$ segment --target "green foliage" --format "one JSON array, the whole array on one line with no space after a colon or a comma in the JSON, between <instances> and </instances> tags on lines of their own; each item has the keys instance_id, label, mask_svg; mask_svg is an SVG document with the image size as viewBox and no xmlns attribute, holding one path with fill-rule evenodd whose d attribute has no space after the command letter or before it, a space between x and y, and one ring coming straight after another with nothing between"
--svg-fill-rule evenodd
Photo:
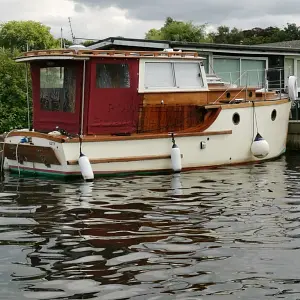
<instances>
[{"instance_id":1,"label":"green foliage","mask_svg":"<svg viewBox=\"0 0 300 300\"><path fill-rule=\"evenodd\" d=\"M173 20L172 18L168 17L165 22L164 26L159 29L151 29L146 33L145 38L152 40L167 40L171 41L192 42L202 42L206 41L206 33L205 35L206 24L202 25L195 25L191 22L185 22Z\"/></svg>"},{"instance_id":2,"label":"green foliage","mask_svg":"<svg viewBox=\"0 0 300 300\"><path fill-rule=\"evenodd\" d=\"M54 48L59 47L59 41L53 37L50 32L50 28L38 22L32 21L10 21L0 25L0 47L12 50L27 51L27 43L30 50L34 49L35 50Z\"/></svg>"},{"instance_id":3,"label":"green foliage","mask_svg":"<svg viewBox=\"0 0 300 300\"><path fill-rule=\"evenodd\" d=\"M73 45L73 42L65 38L62 39L62 41L60 37L57 41L58 45L59 43L59 48L64 48L64 47L67 48L72 45ZM61 46L62 43L62 47Z\"/></svg>"},{"instance_id":4,"label":"green foliage","mask_svg":"<svg viewBox=\"0 0 300 300\"><path fill-rule=\"evenodd\" d=\"M7 131L16 128L27 128L27 119L26 68L26 64L17 64L14 59L27 49L27 44L30 50L35 49L43 49L56 48L60 46L60 40L53 37L50 32L50 28L38 22L30 21L11 21L0 25L0 132ZM30 73L28 68L29 90L30 102L31 104L31 90Z\"/></svg>"},{"instance_id":5,"label":"green foliage","mask_svg":"<svg viewBox=\"0 0 300 300\"><path fill-rule=\"evenodd\" d=\"M273 27L261 28L257 27L247 30L242 30L235 28L231 29L226 26L219 26L216 31L209 34L212 42L216 43L237 44L254 45L261 44L278 42L296 40L300 40L300 28L295 24L288 24L282 29L277 27Z\"/></svg>"},{"instance_id":6,"label":"green foliage","mask_svg":"<svg viewBox=\"0 0 300 300\"><path fill-rule=\"evenodd\" d=\"M171 17L167 17L163 27L159 29L151 28L145 35L145 39L156 40L162 40L186 42L207 42L223 44L238 44L253 45L295 40L300 40L300 28L294 23L289 23L283 28L273 27L261 28L257 27L247 30L242 30L235 27L231 29L227 26L220 26L213 32L207 34L206 31L207 27L206 24L200 25L195 25L191 22L185 22L173 20Z\"/></svg>"},{"instance_id":7,"label":"green foliage","mask_svg":"<svg viewBox=\"0 0 300 300\"><path fill-rule=\"evenodd\" d=\"M231 29L227 26L220 26L217 28L217 32L210 33L209 36L213 43L228 44L240 44L240 42L243 38L243 34L242 31L234 27L235 28Z\"/></svg>"},{"instance_id":8,"label":"green foliage","mask_svg":"<svg viewBox=\"0 0 300 300\"><path fill-rule=\"evenodd\" d=\"M26 85L26 64L17 64L14 60L15 55L16 56L20 54L16 52L11 53L10 51L4 50L0 50L0 132L7 131L16 128L22 128L27 127L27 108ZM30 80L29 82L29 88L30 86ZM28 92L31 93L31 90Z\"/></svg>"},{"instance_id":9,"label":"green foliage","mask_svg":"<svg viewBox=\"0 0 300 300\"><path fill-rule=\"evenodd\" d=\"M91 40L87 40L82 43L85 47L87 47L95 43L95 41Z\"/></svg>"}]
</instances>

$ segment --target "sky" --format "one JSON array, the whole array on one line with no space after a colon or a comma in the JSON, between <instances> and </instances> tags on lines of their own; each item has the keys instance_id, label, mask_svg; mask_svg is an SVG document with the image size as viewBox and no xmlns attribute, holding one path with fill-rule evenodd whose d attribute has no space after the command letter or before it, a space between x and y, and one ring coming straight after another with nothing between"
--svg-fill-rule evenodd
<instances>
[{"instance_id":1,"label":"sky","mask_svg":"<svg viewBox=\"0 0 300 300\"><path fill-rule=\"evenodd\" d=\"M208 28L212 30L218 26L224 25L241 29L249 29L255 27L262 27L275 26L282 27L289 23L295 23L300 25L300 11L298 10L299 0L191 0L78 0L0 0L0 24L12 20L35 20L51 27L51 33L58 37L63 27L63 36L68 39L72 39L68 20L70 16L73 31L75 38L96 39L102 39L113 36L119 36L131 38L144 38L146 32L152 28L160 28L168 15L176 20L192 21L196 24L208 24Z\"/></svg>"}]
</instances>

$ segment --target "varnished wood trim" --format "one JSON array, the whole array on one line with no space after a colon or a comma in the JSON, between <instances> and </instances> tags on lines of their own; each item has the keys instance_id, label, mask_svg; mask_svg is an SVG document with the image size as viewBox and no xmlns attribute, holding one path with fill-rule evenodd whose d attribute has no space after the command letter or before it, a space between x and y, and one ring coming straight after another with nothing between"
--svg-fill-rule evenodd
<instances>
[{"instance_id":1,"label":"varnished wood trim","mask_svg":"<svg viewBox=\"0 0 300 300\"><path fill-rule=\"evenodd\" d=\"M207 114L205 116L204 123L201 124L192 128L189 128L183 131L184 132L199 132L197 133L204 131L210 127L215 121L219 115L222 110L222 106L218 108L209 110Z\"/></svg>"},{"instance_id":2,"label":"varnished wood trim","mask_svg":"<svg viewBox=\"0 0 300 300\"><path fill-rule=\"evenodd\" d=\"M216 104L206 105L205 108L208 109L217 108L221 107L223 110L226 109L232 109L241 108L252 107L254 102L254 105L255 107L262 106L281 105L280 104L288 103L290 100L286 98L286 99L275 100L265 101L254 101L228 104Z\"/></svg>"},{"instance_id":3,"label":"varnished wood trim","mask_svg":"<svg viewBox=\"0 0 300 300\"><path fill-rule=\"evenodd\" d=\"M148 134L135 134L128 136L118 136L102 135L84 136L82 140L85 142L93 142L114 141L133 140L156 139L169 138L171 134L165 133L157 134L159 133L152 134L146 133ZM36 132L16 132L18 131L9 133L9 137L15 136L44 138L50 141L53 141L61 143L78 143L80 138L68 138L64 136L55 137L47 134ZM232 134L232 130L226 130L222 131L218 131L198 132L181 132L175 133L176 138L177 137L201 136Z\"/></svg>"},{"instance_id":4,"label":"varnished wood trim","mask_svg":"<svg viewBox=\"0 0 300 300\"><path fill-rule=\"evenodd\" d=\"M23 57L44 56L51 56L55 55L60 56L70 56L79 57L85 56L94 57L103 57L111 56L117 58L122 57L126 57L137 58L144 57L148 58L155 57L178 58L176 57L183 58L198 58L198 52L184 52L174 51L170 52L162 51L147 51L113 50L94 50L90 49L80 50L76 51L72 49L49 49L47 50L42 50L30 51L23 53Z\"/></svg>"},{"instance_id":5,"label":"varnished wood trim","mask_svg":"<svg viewBox=\"0 0 300 300\"><path fill-rule=\"evenodd\" d=\"M129 136L86 136L83 138L83 142L98 142L113 141L134 140L156 139L169 138L171 138L171 135L167 133L164 133L160 134L137 134ZM226 130L222 131L218 131L196 132L183 132L175 133L175 137L180 137L201 136L223 135L230 134L232 134L232 130ZM68 143L78 143L80 139L76 138L73 138L75 139L69 139L64 142Z\"/></svg>"},{"instance_id":6,"label":"varnished wood trim","mask_svg":"<svg viewBox=\"0 0 300 300\"><path fill-rule=\"evenodd\" d=\"M209 86L212 84L208 83L209 87L209 90L215 92L217 91L222 92L229 91L227 92L238 91L242 91L244 89L245 91L244 87L236 87L220 86ZM255 92L257 89L257 87L248 87L247 91L249 92L250 91Z\"/></svg>"},{"instance_id":7,"label":"varnished wood trim","mask_svg":"<svg viewBox=\"0 0 300 300\"><path fill-rule=\"evenodd\" d=\"M18 159L18 162L22 163L25 162L42 163L46 165L61 165L60 161L59 161L53 148L49 147L40 146L24 144L16 144L6 143L3 148L4 150L4 155L7 159L14 160Z\"/></svg>"},{"instance_id":8,"label":"varnished wood trim","mask_svg":"<svg viewBox=\"0 0 300 300\"><path fill-rule=\"evenodd\" d=\"M126 162L142 161L149 160L171 159L171 155L155 155L151 156L142 156L126 157L114 158L94 159L90 159L90 163L92 164L105 163ZM71 160L66 162L69 165L78 165L78 160ZM180 156L183 157L183 155Z\"/></svg>"},{"instance_id":9,"label":"varnished wood trim","mask_svg":"<svg viewBox=\"0 0 300 300\"><path fill-rule=\"evenodd\" d=\"M12 131L5 137L7 138L15 136L30 137L43 138L51 141L63 143L66 137L64 136L53 136L48 134L32 131Z\"/></svg>"}]
</instances>

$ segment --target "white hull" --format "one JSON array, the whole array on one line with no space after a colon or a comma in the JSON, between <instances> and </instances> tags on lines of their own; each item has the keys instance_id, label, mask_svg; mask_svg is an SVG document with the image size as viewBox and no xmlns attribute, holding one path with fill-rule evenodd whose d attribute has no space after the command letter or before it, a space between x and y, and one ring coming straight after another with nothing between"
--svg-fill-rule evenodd
<instances>
[{"instance_id":1,"label":"white hull","mask_svg":"<svg viewBox=\"0 0 300 300\"><path fill-rule=\"evenodd\" d=\"M180 148L182 155L182 170L188 170L206 167L245 163L276 158L285 152L288 124L291 102L280 102L263 106L249 107L243 107L237 104L234 108L222 109L214 123L202 133L183 136L175 136L176 143ZM170 157L172 145L171 136L162 138L126 139L122 140L82 142L82 151L91 161L94 174L111 174L145 172L173 171ZM73 164L79 159L79 142L69 142L63 143L52 141L46 138L32 136L33 145L52 147L61 164L48 166L42 163L23 162L21 164L11 158L7 160L10 170L21 172L25 170L38 173L43 173L67 176L72 175L80 175L80 169L78 164ZM269 154L262 159L254 157L250 149L257 130L270 146ZM5 139L5 144L18 144L22 136L10 136ZM233 124L232 117L234 113L239 113L240 121L238 125ZM271 121L271 112L275 109L277 113L276 119ZM205 149L201 149L200 142L205 142ZM23 136L26 136L26 132L22 132Z\"/></svg>"}]
</instances>

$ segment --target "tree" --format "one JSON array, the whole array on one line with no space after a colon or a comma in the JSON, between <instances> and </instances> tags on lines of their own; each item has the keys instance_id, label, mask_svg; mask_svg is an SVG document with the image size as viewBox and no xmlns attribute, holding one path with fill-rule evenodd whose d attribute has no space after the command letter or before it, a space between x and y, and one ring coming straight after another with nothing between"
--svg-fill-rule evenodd
<instances>
[{"instance_id":1,"label":"tree","mask_svg":"<svg viewBox=\"0 0 300 300\"><path fill-rule=\"evenodd\" d=\"M206 41L206 35L205 31L206 27L206 24L202 25L194 25L191 21L189 22L178 21L174 20L170 17L167 17L164 26L159 29L151 29L146 33L145 37L146 39L159 40L181 41L182 42L201 42Z\"/></svg>"},{"instance_id":2,"label":"tree","mask_svg":"<svg viewBox=\"0 0 300 300\"><path fill-rule=\"evenodd\" d=\"M150 29L145 35L145 38L151 40L163 40L164 38L162 37L162 33L160 29L159 30L152 28L154 29Z\"/></svg>"},{"instance_id":3,"label":"tree","mask_svg":"<svg viewBox=\"0 0 300 300\"><path fill-rule=\"evenodd\" d=\"M53 37L50 32L50 28L38 22L32 21L10 21L1 25L0 26L0 47L3 47L12 51L16 49L20 51L26 51L28 46L30 50L39 50L44 49L55 48L59 47L59 41Z\"/></svg>"},{"instance_id":4,"label":"tree","mask_svg":"<svg viewBox=\"0 0 300 300\"><path fill-rule=\"evenodd\" d=\"M26 65L17 63L12 59L20 54L16 52L11 53L9 50L0 50L0 132L8 131L14 128L22 128L27 127L27 107L26 84ZM29 92L31 95L31 85L29 80Z\"/></svg>"},{"instance_id":5,"label":"tree","mask_svg":"<svg viewBox=\"0 0 300 300\"><path fill-rule=\"evenodd\" d=\"M95 41L91 40L87 40L83 42L83 46L87 47L95 43Z\"/></svg>"},{"instance_id":6,"label":"tree","mask_svg":"<svg viewBox=\"0 0 300 300\"><path fill-rule=\"evenodd\" d=\"M11 21L0 25L0 133L15 128L23 128L28 126L27 117L28 112L27 103L27 97L26 70L27 66L24 64L19 64L14 61L15 57L20 56L20 53L26 51L28 46L29 50L39 50L60 47L60 39L55 39L50 32L50 28L38 22L30 21ZM30 76L28 76L28 80L29 95L31 96L31 87ZM28 75L30 74L28 69Z\"/></svg>"},{"instance_id":7,"label":"tree","mask_svg":"<svg viewBox=\"0 0 300 300\"><path fill-rule=\"evenodd\" d=\"M248 45L252 45L270 43L295 40L300 40L300 28L295 24L288 24L282 29L275 27L270 26L266 28L261 28L257 27L250 29L244 30L240 30L236 28L231 29L226 26L219 26L216 31L209 34L210 37L214 43L242 44Z\"/></svg>"}]
</instances>

